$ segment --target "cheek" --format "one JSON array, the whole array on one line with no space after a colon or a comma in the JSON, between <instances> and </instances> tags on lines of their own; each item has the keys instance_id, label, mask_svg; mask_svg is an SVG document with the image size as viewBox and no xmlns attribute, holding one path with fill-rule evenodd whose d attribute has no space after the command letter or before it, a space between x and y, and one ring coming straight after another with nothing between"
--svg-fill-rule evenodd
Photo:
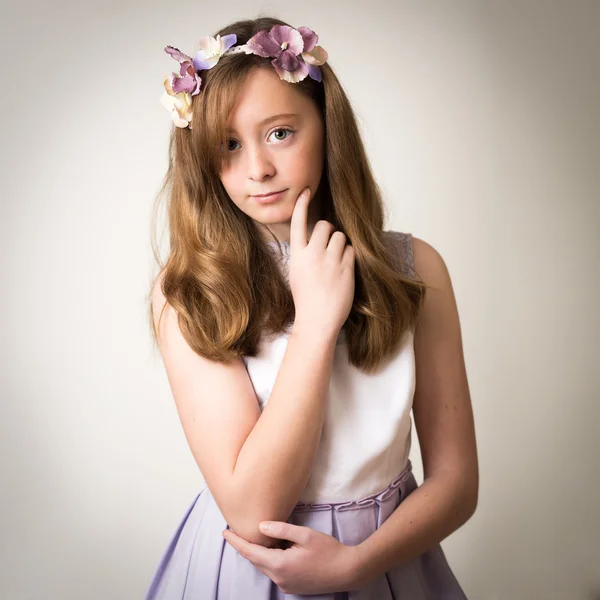
<instances>
[{"instance_id":1,"label":"cheek","mask_svg":"<svg viewBox=\"0 0 600 600\"><path fill-rule=\"evenodd\" d=\"M314 175L321 173L324 161L324 142L322 134L319 130L314 135L310 141L309 147L307 147L305 152L307 167L311 172Z\"/></svg>"},{"instance_id":2,"label":"cheek","mask_svg":"<svg viewBox=\"0 0 600 600\"><path fill-rule=\"evenodd\" d=\"M234 196L240 193L240 189L239 182L234 170L230 169L229 170L222 172L220 176L221 183L230 196Z\"/></svg>"},{"instance_id":3,"label":"cheek","mask_svg":"<svg viewBox=\"0 0 600 600\"><path fill-rule=\"evenodd\" d=\"M286 168L292 177L298 181L311 182L320 178L323 167L323 153L321 148L314 144L307 144L301 148L292 156L286 162Z\"/></svg>"}]
</instances>

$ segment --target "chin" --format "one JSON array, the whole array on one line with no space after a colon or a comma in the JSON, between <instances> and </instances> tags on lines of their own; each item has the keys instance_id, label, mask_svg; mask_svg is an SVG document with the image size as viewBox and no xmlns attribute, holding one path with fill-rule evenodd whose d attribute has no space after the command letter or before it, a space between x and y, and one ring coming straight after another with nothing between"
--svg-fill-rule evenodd
<instances>
[{"instance_id":1,"label":"chin","mask_svg":"<svg viewBox=\"0 0 600 600\"><path fill-rule=\"evenodd\" d=\"M266 219L254 219L256 222L269 227L273 226L282 225L289 225L291 221L291 218L279 219L281 218Z\"/></svg>"},{"instance_id":2,"label":"chin","mask_svg":"<svg viewBox=\"0 0 600 600\"><path fill-rule=\"evenodd\" d=\"M252 207L252 213L247 213L258 221L273 222L286 220L290 220L293 213L294 206L287 203L276 203L272 204L267 204Z\"/></svg>"}]
</instances>

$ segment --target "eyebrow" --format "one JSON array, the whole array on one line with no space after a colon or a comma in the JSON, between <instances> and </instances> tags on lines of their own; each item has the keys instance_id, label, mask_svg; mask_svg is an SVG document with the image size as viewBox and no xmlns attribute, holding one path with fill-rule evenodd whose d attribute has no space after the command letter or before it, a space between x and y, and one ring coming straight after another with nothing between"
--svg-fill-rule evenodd
<instances>
[{"instance_id":1,"label":"eyebrow","mask_svg":"<svg viewBox=\"0 0 600 600\"><path fill-rule=\"evenodd\" d=\"M301 116L295 113L282 113L275 115L271 116L258 123L258 126L263 126L273 121L285 118L293 118ZM235 128L228 128L227 131L230 132L235 132Z\"/></svg>"}]
</instances>

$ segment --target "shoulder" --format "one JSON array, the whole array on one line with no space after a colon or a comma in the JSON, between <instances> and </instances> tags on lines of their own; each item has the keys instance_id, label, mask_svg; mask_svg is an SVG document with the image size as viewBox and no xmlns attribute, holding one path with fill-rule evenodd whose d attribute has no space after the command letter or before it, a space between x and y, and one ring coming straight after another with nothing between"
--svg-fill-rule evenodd
<instances>
[{"instance_id":1,"label":"shoulder","mask_svg":"<svg viewBox=\"0 0 600 600\"><path fill-rule=\"evenodd\" d=\"M422 334L426 331L432 334L444 332L449 335L458 336L460 329L458 311L453 285L448 267L442 255L433 245L418 237L412 237L414 258L414 267L417 274L427 289L425 300L419 318Z\"/></svg>"},{"instance_id":2,"label":"shoulder","mask_svg":"<svg viewBox=\"0 0 600 600\"><path fill-rule=\"evenodd\" d=\"M448 267L440 252L430 243L410 233L390 230L384 232L384 238L391 248L396 260L401 259L400 267L411 278L425 285L425 297L419 311L417 335L422 335L427 331L434 335L443 328L456 331L458 327L458 311L452 283Z\"/></svg>"},{"instance_id":3,"label":"shoulder","mask_svg":"<svg viewBox=\"0 0 600 600\"><path fill-rule=\"evenodd\" d=\"M439 251L429 243L422 239L411 235L414 264L415 269L426 285L438 288L447 286L450 282L450 276L448 268L444 259Z\"/></svg>"},{"instance_id":4,"label":"shoulder","mask_svg":"<svg viewBox=\"0 0 600 600\"><path fill-rule=\"evenodd\" d=\"M437 249L423 239L419 238L408 232L404 232L389 230L384 231L384 239L396 249L394 254L398 254L398 248L405 259L416 270L417 274L438 281L443 275L448 273L445 262L440 253Z\"/></svg>"},{"instance_id":5,"label":"shoulder","mask_svg":"<svg viewBox=\"0 0 600 600\"><path fill-rule=\"evenodd\" d=\"M396 257L401 256L410 276L418 279L430 288L450 290L451 286L450 274L445 261L440 252L432 245L426 241L407 232L388 230L384 232L384 238L393 249L393 253Z\"/></svg>"}]
</instances>

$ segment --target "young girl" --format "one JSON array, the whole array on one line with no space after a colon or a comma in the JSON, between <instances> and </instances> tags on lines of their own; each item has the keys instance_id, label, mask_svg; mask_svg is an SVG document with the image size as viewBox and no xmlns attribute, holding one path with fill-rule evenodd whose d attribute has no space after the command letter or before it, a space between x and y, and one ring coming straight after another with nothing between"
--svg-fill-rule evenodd
<instances>
[{"instance_id":1,"label":"young girl","mask_svg":"<svg viewBox=\"0 0 600 600\"><path fill-rule=\"evenodd\" d=\"M191 58L170 45L164 50L180 63L180 71L165 79L163 102L174 120L168 168L170 253L151 289L151 321L186 438L206 485L189 507L163 556L147 594L146 599L263 600L316 596L326 600L465 599L439 543L473 515L478 497L478 469L472 411L464 363L459 320L450 278L443 259L429 244L406 233L383 230L383 202L371 172L351 106L314 32L307 27L294 28L274 18L235 22L200 42L201 49ZM412 408L423 458L424 482L418 487L409 462Z\"/></svg>"}]
</instances>

